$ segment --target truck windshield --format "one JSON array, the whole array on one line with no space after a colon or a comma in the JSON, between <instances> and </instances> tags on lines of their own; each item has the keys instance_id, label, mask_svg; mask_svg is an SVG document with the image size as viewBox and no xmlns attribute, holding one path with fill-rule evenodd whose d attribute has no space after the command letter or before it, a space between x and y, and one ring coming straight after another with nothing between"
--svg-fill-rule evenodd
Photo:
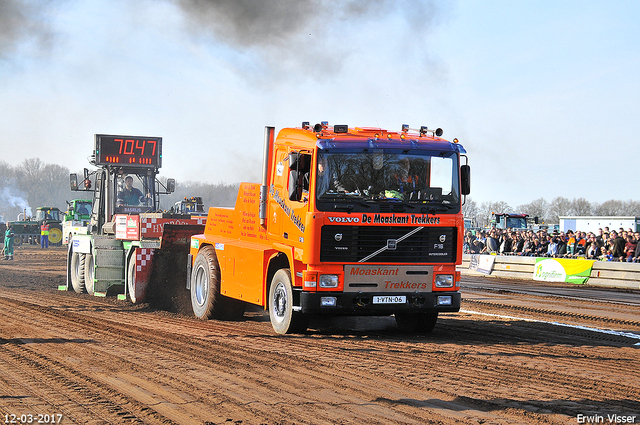
<instances>
[{"instance_id":1,"label":"truck windshield","mask_svg":"<svg viewBox=\"0 0 640 425\"><path fill-rule=\"evenodd\" d=\"M437 212L454 213L458 211L460 202L458 176L458 161L456 152L426 152L422 150L396 151L382 150L364 151L351 153L319 151L315 186L317 203L320 210L335 209L335 202L344 202L358 205L367 204L364 208L371 208L377 204L400 203L414 209L421 205L437 206Z\"/></svg>"},{"instance_id":2,"label":"truck windshield","mask_svg":"<svg viewBox=\"0 0 640 425\"><path fill-rule=\"evenodd\" d=\"M518 217L507 217L506 220L506 228L519 229L527 229L527 225L526 218Z\"/></svg>"}]
</instances>

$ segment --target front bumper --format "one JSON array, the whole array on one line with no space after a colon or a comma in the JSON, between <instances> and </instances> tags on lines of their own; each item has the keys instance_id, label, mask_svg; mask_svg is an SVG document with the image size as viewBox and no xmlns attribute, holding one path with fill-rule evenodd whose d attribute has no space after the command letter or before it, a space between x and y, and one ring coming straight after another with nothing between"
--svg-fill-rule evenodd
<instances>
[{"instance_id":1,"label":"front bumper","mask_svg":"<svg viewBox=\"0 0 640 425\"><path fill-rule=\"evenodd\" d=\"M460 311L461 296L460 292L439 292L419 293L412 292L398 293L390 293L336 292L301 292L300 297L300 305L303 313L337 315L388 315L396 313L445 312L456 312ZM383 295L400 296L406 296L406 302L399 304L374 304L373 300L374 296L385 296ZM329 306L323 306L321 300L328 297L335 297L335 305ZM444 305L438 303L440 297L451 297L444 300L450 300L450 304Z\"/></svg>"}]
</instances>

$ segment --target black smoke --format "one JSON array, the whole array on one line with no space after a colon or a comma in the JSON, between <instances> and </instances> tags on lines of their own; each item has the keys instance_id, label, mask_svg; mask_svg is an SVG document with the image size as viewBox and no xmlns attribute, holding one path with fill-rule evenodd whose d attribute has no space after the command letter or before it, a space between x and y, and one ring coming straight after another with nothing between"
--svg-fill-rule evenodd
<instances>
[{"instance_id":1,"label":"black smoke","mask_svg":"<svg viewBox=\"0 0 640 425\"><path fill-rule=\"evenodd\" d=\"M30 42L34 43L39 49L46 49L51 46L53 35L50 25L48 22L49 14L53 2L49 0L0 0L0 59L3 59L12 53L16 51L21 43ZM63 2L57 2L59 5Z\"/></svg>"},{"instance_id":2,"label":"black smoke","mask_svg":"<svg viewBox=\"0 0 640 425\"><path fill-rule=\"evenodd\" d=\"M437 3L432 0L169 0L178 5L186 20L187 31L199 37L228 45L234 50L258 60L259 67L272 79L278 75L304 75L319 79L338 73L349 56L354 53L359 39L365 39L375 32L382 32L402 44L407 37L410 44L420 43L438 15ZM386 18L395 13L403 18L401 27L390 25ZM377 59L379 52L374 48L367 52L358 52Z\"/></svg>"}]
</instances>

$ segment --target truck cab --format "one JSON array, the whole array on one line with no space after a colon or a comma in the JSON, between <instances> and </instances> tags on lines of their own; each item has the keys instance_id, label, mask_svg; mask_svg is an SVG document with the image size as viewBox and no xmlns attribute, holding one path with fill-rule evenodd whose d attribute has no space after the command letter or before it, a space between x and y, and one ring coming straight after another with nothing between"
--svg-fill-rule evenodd
<instances>
[{"instance_id":1,"label":"truck cab","mask_svg":"<svg viewBox=\"0 0 640 425\"><path fill-rule=\"evenodd\" d=\"M495 228L500 229L527 230L529 227L529 222L532 221L536 224L538 223L538 217L530 218L529 214L501 213L492 213L493 217L493 224Z\"/></svg>"},{"instance_id":2,"label":"truck cab","mask_svg":"<svg viewBox=\"0 0 640 425\"><path fill-rule=\"evenodd\" d=\"M413 131L406 125L398 132L374 128L351 128L347 126L303 123L302 127L282 129L275 139L273 128L266 129L263 185L242 183L234 210L210 208L204 234L192 237L191 249L192 263L190 286L194 311L199 318L215 317L215 306L223 304L213 291L224 297L260 305L268 309L276 333L296 332L305 329L310 315L395 315L399 326L427 331L432 329L440 312L458 311L460 306L459 277L456 267L462 260L463 217L460 210L464 195L469 193L469 166L460 162L466 152L460 144L440 138L442 131L423 128ZM206 261L216 264L217 276L204 273Z\"/></svg>"}]
</instances>

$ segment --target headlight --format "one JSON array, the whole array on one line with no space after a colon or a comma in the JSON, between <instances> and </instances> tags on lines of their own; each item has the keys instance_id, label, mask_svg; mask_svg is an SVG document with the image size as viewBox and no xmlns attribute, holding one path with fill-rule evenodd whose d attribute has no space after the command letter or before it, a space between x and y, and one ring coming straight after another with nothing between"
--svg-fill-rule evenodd
<instances>
[{"instance_id":1,"label":"headlight","mask_svg":"<svg viewBox=\"0 0 640 425\"><path fill-rule=\"evenodd\" d=\"M436 287L443 288L453 287L454 283L454 279L453 275L436 275L435 284Z\"/></svg>"},{"instance_id":2,"label":"headlight","mask_svg":"<svg viewBox=\"0 0 640 425\"><path fill-rule=\"evenodd\" d=\"M451 306L452 304L452 297L450 296L438 296L437 299L437 305L440 306Z\"/></svg>"},{"instance_id":3,"label":"headlight","mask_svg":"<svg viewBox=\"0 0 640 425\"><path fill-rule=\"evenodd\" d=\"M338 285L338 275L320 275L320 281L319 286L323 288L336 288Z\"/></svg>"},{"instance_id":4,"label":"headlight","mask_svg":"<svg viewBox=\"0 0 640 425\"><path fill-rule=\"evenodd\" d=\"M335 307L337 303L337 298L335 297L321 297L321 307Z\"/></svg>"}]
</instances>

